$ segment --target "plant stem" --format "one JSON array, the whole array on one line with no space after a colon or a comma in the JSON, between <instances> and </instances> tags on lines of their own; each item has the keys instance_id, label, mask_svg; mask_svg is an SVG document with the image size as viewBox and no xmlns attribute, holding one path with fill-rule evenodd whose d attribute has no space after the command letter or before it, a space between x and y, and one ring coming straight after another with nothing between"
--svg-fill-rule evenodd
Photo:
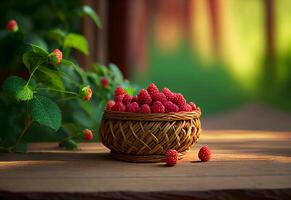
<instances>
[{"instance_id":1,"label":"plant stem","mask_svg":"<svg viewBox=\"0 0 291 200\"><path fill-rule=\"evenodd\" d=\"M30 84L31 79L33 76L35 72L38 68L43 62L42 62L38 64L34 69L30 75L30 76L25 86L28 86L29 82Z\"/></svg>"},{"instance_id":2,"label":"plant stem","mask_svg":"<svg viewBox=\"0 0 291 200\"><path fill-rule=\"evenodd\" d=\"M71 94L76 96L80 95L78 93L74 92L61 90L50 88L37 88L37 90L46 90L58 92L62 93Z\"/></svg>"},{"instance_id":3,"label":"plant stem","mask_svg":"<svg viewBox=\"0 0 291 200\"><path fill-rule=\"evenodd\" d=\"M77 97L76 96L72 96L70 97L63 98L56 100L59 101L64 101L73 99L77 99Z\"/></svg>"}]
</instances>

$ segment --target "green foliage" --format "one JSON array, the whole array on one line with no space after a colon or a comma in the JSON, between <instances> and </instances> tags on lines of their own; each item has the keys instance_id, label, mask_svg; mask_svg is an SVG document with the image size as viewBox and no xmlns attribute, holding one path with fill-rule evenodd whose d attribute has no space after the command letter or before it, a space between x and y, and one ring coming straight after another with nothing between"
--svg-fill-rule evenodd
<instances>
[{"instance_id":1,"label":"green foliage","mask_svg":"<svg viewBox=\"0 0 291 200\"><path fill-rule=\"evenodd\" d=\"M65 38L64 43L64 47L67 47L76 49L83 53L84 55L88 55L89 54L88 43L85 37L79 34L71 33L69 33Z\"/></svg>"},{"instance_id":2,"label":"green foliage","mask_svg":"<svg viewBox=\"0 0 291 200\"><path fill-rule=\"evenodd\" d=\"M101 21L99 17L95 12L90 6L85 5L83 6L82 6L80 14L82 15L80 16L88 16L93 20L97 27L101 27Z\"/></svg>"},{"instance_id":3,"label":"green foliage","mask_svg":"<svg viewBox=\"0 0 291 200\"><path fill-rule=\"evenodd\" d=\"M29 86L25 85L24 87L20 88L17 92L16 96L18 100L27 101L27 100L31 100L33 97L33 92Z\"/></svg>"},{"instance_id":4,"label":"green foliage","mask_svg":"<svg viewBox=\"0 0 291 200\"><path fill-rule=\"evenodd\" d=\"M74 140L70 139L63 141L60 143L59 142L59 146L68 150L73 150L78 149L78 145Z\"/></svg>"},{"instance_id":5,"label":"green foliage","mask_svg":"<svg viewBox=\"0 0 291 200\"><path fill-rule=\"evenodd\" d=\"M41 53L38 53L31 51L24 53L23 58L23 62L27 69L31 72L37 67L41 64L45 62L48 59L45 57L43 57Z\"/></svg>"},{"instance_id":6,"label":"green foliage","mask_svg":"<svg viewBox=\"0 0 291 200\"><path fill-rule=\"evenodd\" d=\"M5 92L6 92L13 97L15 97L16 99L18 91L23 88L26 84L26 81L23 79L19 77L15 76L11 76L7 78L4 83L3 88Z\"/></svg>"},{"instance_id":7,"label":"green foliage","mask_svg":"<svg viewBox=\"0 0 291 200\"><path fill-rule=\"evenodd\" d=\"M36 121L42 125L48 126L56 131L58 130L61 124L61 112L58 106L53 101L46 97L45 96L35 95L35 96L29 103L29 110L32 118Z\"/></svg>"}]
</instances>

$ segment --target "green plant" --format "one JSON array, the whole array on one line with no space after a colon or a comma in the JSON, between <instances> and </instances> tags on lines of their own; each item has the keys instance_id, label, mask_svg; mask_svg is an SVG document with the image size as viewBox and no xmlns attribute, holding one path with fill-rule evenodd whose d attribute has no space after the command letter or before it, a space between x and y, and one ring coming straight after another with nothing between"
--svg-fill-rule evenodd
<instances>
[{"instance_id":1,"label":"green plant","mask_svg":"<svg viewBox=\"0 0 291 200\"><path fill-rule=\"evenodd\" d=\"M118 85L122 85L132 95L135 91L135 87L128 81L123 79L122 74L116 65L111 64L107 67L93 62L91 71L86 71L79 67L77 63L71 59L71 49L73 48L88 56L88 44L86 38L80 34L75 33L60 29L54 29L48 32L48 36L58 43L58 48L62 50L64 59L63 57L58 65L55 51L51 53L45 49L34 44L28 44L32 48L27 48L21 59L29 73L29 78L26 80L17 76L11 76L6 79L3 85L3 90L0 95L1 120L0 147L3 150L24 152L26 149L26 143L30 141L60 141L60 147L64 147L68 149L74 149L78 147L75 141L83 138L82 130L87 128L97 132L106 102L113 97L114 90ZM99 27L101 23L95 12L88 6L83 6L80 15L89 15ZM84 98L88 86L93 92L92 98ZM17 32L8 34L19 34Z\"/></svg>"}]
</instances>

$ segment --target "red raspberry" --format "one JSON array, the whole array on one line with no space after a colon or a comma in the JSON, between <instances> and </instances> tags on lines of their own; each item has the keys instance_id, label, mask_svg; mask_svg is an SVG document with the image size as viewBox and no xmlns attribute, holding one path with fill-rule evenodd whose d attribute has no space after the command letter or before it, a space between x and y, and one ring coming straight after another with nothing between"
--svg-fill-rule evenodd
<instances>
[{"instance_id":1,"label":"red raspberry","mask_svg":"<svg viewBox=\"0 0 291 200\"><path fill-rule=\"evenodd\" d=\"M165 108L165 110L167 113L172 112L179 112L179 107L170 101L166 101L164 104Z\"/></svg>"},{"instance_id":2,"label":"red raspberry","mask_svg":"<svg viewBox=\"0 0 291 200\"><path fill-rule=\"evenodd\" d=\"M147 104L143 104L140 108L140 112L143 113L151 113L151 109L149 105Z\"/></svg>"},{"instance_id":3,"label":"red raspberry","mask_svg":"<svg viewBox=\"0 0 291 200\"><path fill-rule=\"evenodd\" d=\"M178 158L178 152L175 150L174 150L170 149L172 150L167 150L166 155L166 162L167 166L171 166L169 167L176 165Z\"/></svg>"},{"instance_id":4,"label":"red raspberry","mask_svg":"<svg viewBox=\"0 0 291 200\"><path fill-rule=\"evenodd\" d=\"M168 100L167 99L164 93L160 92L156 93L152 95L152 100L155 101L160 101L160 102L164 103Z\"/></svg>"},{"instance_id":5,"label":"red raspberry","mask_svg":"<svg viewBox=\"0 0 291 200\"><path fill-rule=\"evenodd\" d=\"M184 104L180 106L179 107L179 111L189 112L193 109L192 108L189 104L185 103L187 104Z\"/></svg>"},{"instance_id":6,"label":"red raspberry","mask_svg":"<svg viewBox=\"0 0 291 200\"><path fill-rule=\"evenodd\" d=\"M174 95L176 96L175 97L173 103L174 103L180 107L181 106L187 103L186 102L186 101L183 95L179 93Z\"/></svg>"},{"instance_id":7,"label":"red raspberry","mask_svg":"<svg viewBox=\"0 0 291 200\"><path fill-rule=\"evenodd\" d=\"M138 101L139 105L148 104L150 104L152 102L152 98L151 97L147 91L148 90L143 89L139 92L138 97Z\"/></svg>"},{"instance_id":8,"label":"red raspberry","mask_svg":"<svg viewBox=\"0 0 291 200\"><path fill-rule=\"evenodd\" d=\"M148 87L147 89L148 93L152 96L157 93L159 93L159 90L157 86L153 83L151 83Z\"/></svg>"},{"instance_id":9,"label":"red raspberry","mask_svg":"<svg viewBox=\"0 0 291 200\"><path fill-rule=\"evenodd\" d=\"M115 101L111 100L110 99L107 103L106 108L106 110L110 111L111 109L112 111L112 107L115 105Z\"/></svg>"},{"instance_id":10,"label":"red raspberry","mask_svg":"<svg viewBox=\"0 0 291 200\"><path fill-rule=\"evenodd\" d=\"M83 132L84 136L85 139L89 141L93 139L94 137L92 131L88 129L85 129L81 132Z\"/></svg>"},{"instance_id":11,"label":"red raspberry","mask_svg":"<svg viewBox=\"0 0 291 200\"><path fill-rule=\"evenodd\" d=\"M109 84L109 79L106 77L102 77L100 81L101 85L105 88L108 88Z\"/></svg>"},{"instance_id":12,"label":"red raspberry","mask_svg":"<svg viewBox=\"0 0 291 200\"><path fill-rule=\"evenodd\" d=\"M122 101L124 105L126 105L130 103L131 103L132 98L129 94L125 94Z\"/></svg>"},{"instance_id":13,"label":"red raspberry","mask_svg":"<svg viewBox=\"0 0 291 200\"><path fill-rule=\"evenodd\" d=\"M124 95L119 95L115 96L114 100L116 101L114 102L122 102L125 95L123 94Z\"/></svg>"},{"instance_id":14,"label":"red raspberry","mask_svg":"<svg viewBox=\"0 0 291 200\"><path fill-rule=\"evenodd\" d=\"M120 86L119 85L115 91L115 96L122 95L126 94L125 93L124 89Z\"/></svg>"},{"instance_id":15,"label":"red raspberry","mask_svg":"<svg viewBox=\"0 0 291 200\"><path fill-rule=\"evenodd\" d=\"M193 112L194 111L198 108L197 107L196 104L192 102L190 102L189 104L191 107Z\"/></svg>"},{"instance_id":16,"label":"red raspberry","mask_svg":"<svg viewBox=\"0 0 291 200\"><path fill-rule=\"evenodd\" d=\"M155 101L157 102L154 102L151 108L152 112L155 113L165 113L165 109L164 105L159 101Z\"/></svg>"},{"instance_id":17,"label":"red raspberry","mask_svg":"<svg viewBox=\"0 0 291 200\"><path fill-rule=\"evenodd\" d=\"M175 93L171 92L168 88L164 88L162 91L165 95L168 101L172 101L173 102L175 98Z\"/></svg>"},{"instance_id":18,"label":"red raspberry","mask_svg":"<svg viewBox=\"0 0 291 200\"><path fill-rule=\"evenodd\" d=\"M132 102L134 103L127 104L126 108L126 112L132 112L136 113L139 112L139 104L136 102Z\"/></svg>"},{"instance_id":19,"label":"red raspberry","mask_svg":"<svg viewBox=\"0 0 291 200\"><path fill-rule=\"evenodd\" d=\"M92 91L90 87L91 86L85 86L87 87L83 87L81 91L81 95L82 97L85 101L89 101L91 99L92 95Z\"/></svg>"},{"instance_id":20,"label":"red raspberry","mask_svg":"<svg viewBox=\"0 0 291 200\"><path fill-rule=\"evenodd\" d=\"M12 19L13 20L9 20L6 26L7 30L10 32L17 32L18 30L18 26L16 21Z\"/></svg>"},{"instance_id":21,"label":"red raspberry","mask_svg":"<svg viewBox=\"0 0 291 200\"><path fill-rule=\"evenodd\" d=\"M58 64L60 64L63 56L61 51L59 49L55 49L52 53L56 58L56 59L55 63Z\"/></svg>"},{"instance_id":22,"label":"red raspberry","mask_svg":"<svg viewBox=\"0 0 291 200\"><path fill-rule=\"evenodd\" d=\"M123 102L116 102L114 106L113 106L111 110L114 111L124 112L126 109L126 107L121 103Z\"/></svg>"},{"instance_id":23,"label":"red raspberry","mask_svg":"<svg viewBox=\"0 0 291 200\"><path fill-rule=\"evenodd\" d=\"M137 96L133 96L131 102L138 102L138 97Z\"/></svg>"},{"instance_id":24,"label":"red raspberry","mask_svg":"<svg viewBox=\"0 0 291 200\"><path fill-rule=\"evenodd\" d=\"M207 146L203 146L199 151L198 155L199 159L203 162L205 162L209 160L210 160L211 155L211 151L210 150Z\"/></svg>"}]
</instances>

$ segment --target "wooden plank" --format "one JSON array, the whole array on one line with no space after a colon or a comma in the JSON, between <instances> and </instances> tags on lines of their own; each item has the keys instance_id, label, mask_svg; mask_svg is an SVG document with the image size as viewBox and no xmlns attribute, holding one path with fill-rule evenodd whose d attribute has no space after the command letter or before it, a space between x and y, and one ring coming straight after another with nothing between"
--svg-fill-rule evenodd
<instances>
[{"instance_id":1,"label":"wooden plank","mask_svg":"<svg viewBox=\"0 0 291 200\"><path fill-rule=\"evenodd\" d=\"M80 192L116 191L120 190L139 191L193 190L232 189L291 188L291 163L290 132L225 131L204 131L200 141L177 166L170 168L161 163L145 164L128 163L114 160L109 157L107 149L99 143L81 144L81 151L62 151L56 148L56 144L49 143L39 144L31 144L29 149L30 153L24 154L0 154L0 189L15 191L63 191ZM197 160L198 148L205 144L211 146L213 157L210 162L202 163Z\"/></svg>"}]
</instances>

